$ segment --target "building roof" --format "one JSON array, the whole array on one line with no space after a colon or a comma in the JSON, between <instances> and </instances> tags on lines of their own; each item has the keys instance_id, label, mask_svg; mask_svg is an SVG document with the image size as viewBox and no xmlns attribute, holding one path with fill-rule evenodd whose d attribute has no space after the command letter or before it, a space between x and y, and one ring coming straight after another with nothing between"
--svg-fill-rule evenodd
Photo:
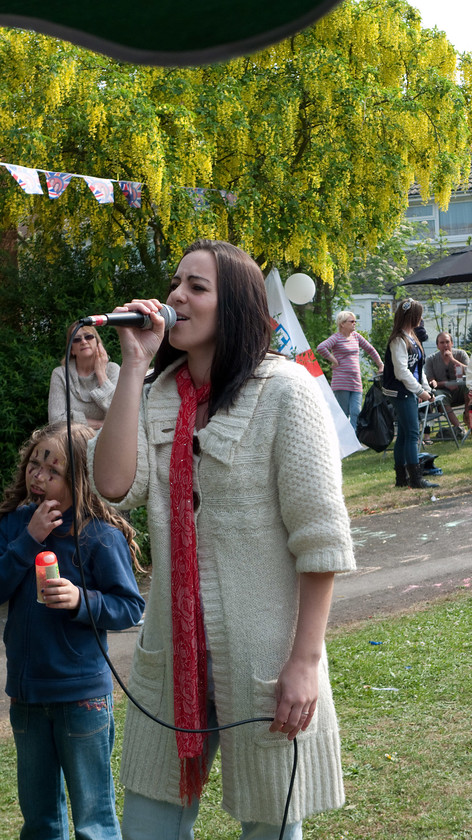
<instances>
[{"instance_id":1,"label":"building roof","mask_svg":"<svg viewBox=\"0 0 472 840\"><path fill-rule=\"evenodd\" d=\"M452 192L452 195L463 195L468 193L472 193L472 166L469 172L468 182L457 186ZM422 198L420 191L420 187L418 183L413 183L409 189L408 194L408 199L413 199Z\"/></svg>"}]
</instances>

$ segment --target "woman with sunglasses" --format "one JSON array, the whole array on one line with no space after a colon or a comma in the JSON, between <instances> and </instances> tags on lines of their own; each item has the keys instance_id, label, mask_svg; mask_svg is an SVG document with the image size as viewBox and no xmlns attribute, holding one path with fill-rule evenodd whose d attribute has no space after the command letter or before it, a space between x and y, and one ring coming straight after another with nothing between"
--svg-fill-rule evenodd
<instances>
[{"instance_id":1,"label":"woman with sunglasses","mask_svg":"<svg viewBox=\"0 0 472 840\"><path fill-rule=\"evenodd\" d=\"M356 331L356 317L353 312L345 310L338 313L336 319L337 331L317 346L317 351L332 364L333 372L331 383L331 387L338 402L345 415L350 419L351 424L356 432L357 421L362 405L362 383L359 357L361 349L370 356L377 367L379 374L383 369L383 364L380 356L376 350L361 334Z\"/></svg>"},{"instance_id":2,"label":"woman with sunglasses","mask_svg":"<svg viewBox=\"0 0 472 840\"><path fill-rule=\"evenodd\" d=\"M418 301L409 298L399 302L395 313L393 328L387 346L383 376L383 393L388 397L395 409L398 427L396 441L394 447L394 457L397 487L425 488L438 487L423 478L418 456L419 419L418 414L418 403L434 399L423 369L425 358L423 347L415 331L421 322L423 307Z\"/></svg>"},{"instance_id":3,"label":"woman with sunglasses","mask_svg":"<svg viewBox=\"0 0 472 840\"><path fill-rule=\"evenodd\" d=\"M73 421L85 424L96 430L101 428L113 396L120 369L118 364L111 362L95 328L91 327L80 327L72 341L69 359L71 418ZM49 424L66 418L66 393L65 356L60 366L54 369L51 376L48 407ZM68 329L66 340L67 349L71 335L78 323L74 322Z\"/></svg>"}]
</instances>

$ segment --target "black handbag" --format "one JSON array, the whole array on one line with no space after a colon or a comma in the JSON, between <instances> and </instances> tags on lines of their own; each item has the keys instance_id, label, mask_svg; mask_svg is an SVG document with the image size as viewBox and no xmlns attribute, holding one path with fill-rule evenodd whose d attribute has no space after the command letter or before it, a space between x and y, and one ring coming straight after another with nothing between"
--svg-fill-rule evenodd
<instances>
[{"instance_id":1,"label":"black handbag","mask_svg":"<svg viewBox=\"0 0 472 840\"><path fill-rule=\"evenodd\" d=\"M381 390L380 381L375 381L366 394L363 406L359 414L357 423L356 434L359 441L366 446L378 452L384 451L392 442L394 435L394 413L393 408L387 400Z\"/></svg>"}]
</instances>

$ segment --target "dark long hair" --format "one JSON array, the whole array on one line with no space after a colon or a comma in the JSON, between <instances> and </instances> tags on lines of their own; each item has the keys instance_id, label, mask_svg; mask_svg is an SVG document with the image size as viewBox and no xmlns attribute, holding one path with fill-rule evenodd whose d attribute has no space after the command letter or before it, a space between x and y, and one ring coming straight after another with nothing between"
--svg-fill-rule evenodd
<instances>
[{"instance_id":1,"label":"dark long hair","mask_svg":"<svg viewBox=\"0 0 472 840\"><path fill-rule=\"evenodd\" d=\"M408 348L411 349L412 345L407 335L405 335L405 331L414 331L419 324L423 313L423 308L421 303L410 298L399 301L395 312L392 332L388 340L388 345L395 338L400 337L404 340ZM422 344L415 334L415 340L420 348L422 355L424 355Z\"/></svg>"},{"instance_id":2,"label":"dark long hair","mask_svg":"<svg viewBox=\"0 0 472 840\"><path fill-rule=\"evenodd\" d=\"M201 239L188 246L183 255L202 250L213 254L216 262L217 272L217 321L215 351L210 372L211 389L209 403L209 417L220 408L226 408L233 404L239 390L254 372L269 350L271 337L270 318L263 274L256 262L243 250L227 242L216 240ZM182 355L182 351L172 348L166 335L156 355L153 373L146 377L146 382L152 382L172 362Z\"/></svg>"},{"instance_id":3,"label":"dark long hair","mask_svg":"<svg viewBox=\"0 0 472 840\"><path fill-rule=\"evenodd\" d=\"M102 520L122 531L126 539L136 568L141 569L138 559L139 549L134 540L135 532L121 514L102 500L92 491L89 480L87 461L87 443L95 435L95 431L85 424L71 423L71 442L74 464L78 532L80 533L89 520L94 518ZM15 510L21 505L27 504L33 500L28 497L26 482L26 472L29 461L37 445L44 441L53 439L61 450L67 464L65 479L70 490L72 481L69 454L67 425L65 421L58 421L34 431L30 438L20 450L18 467L14 479L4 492L4 497L0 505L0 519L6 514Z\"/></svg>"}]
</instances>

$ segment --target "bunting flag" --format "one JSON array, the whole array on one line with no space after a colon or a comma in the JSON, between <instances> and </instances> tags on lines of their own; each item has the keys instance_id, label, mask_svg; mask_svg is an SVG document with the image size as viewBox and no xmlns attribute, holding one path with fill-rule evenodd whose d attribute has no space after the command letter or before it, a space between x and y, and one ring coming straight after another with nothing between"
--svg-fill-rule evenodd
<instances>
[{"instance_id":1,"label":"bunting flag","mask_svg":"<svg viewBox=\"0 0 472 840\"><path fill-rule=\"evenodd\" d=\"M5 163L4 165L23 190L28 194L43 194L43 190L40 183L37 170L17 165L7 164Z\"/></svg>"},{"instance_id":2,"label":"bunting flag","mask_svg":"<svg viewBox=\"0 0 472 840\"><path fill-rule=\"evenodd\" d=\"M100 178L93 176L44 170L6 163L0 161L0 166L6 167L22 189L29 194L43 194L38 172L42 172L46 177L49 199L57 199L64 193L72 178L84 179L97 201L101 204L109 204L114 203L113 183L117 183L131 208L137 209L141 208L141 193L143 184L139 182ZM183 188L191 197L195 210L209 209L210 205L208 194L213 192L218 194L228 208L234 207L237 201L237 195L229 191L211 188L195 187Z\"/></svg>"},{"instance_id":3,"label":"bunting flag","mask_svg":"<svg viewBox=\"0 0 472 840\"><path fill-rule=\"evenodd\" d=\"M84 175L83 177L99 204L107 204L114 203L113 185L111 180L92 177Z\"/></svg>"},{"instance_id":4,"label":"bunting flag","mask_svg":"<svg viewBox=\"0 0 472 840\"><path fill-rule=\"evenodd\" d=\"M69 173L53 172L45 171L49 199L57 199L64 193L73 175Z\"/></svg>"},{"instance_id":5,"label":"bunting flag","mask_svg":"<svg viewBox=\"0 0 472 840\"><path fill-rule=\"evenodd\" d=\"M309 345L291 304L284 291L278 270L274 267L268 275L265 282L271 319L277 342L278 351L304 366L312 374L319 389L329 408L338 437L341 459L362 448L348 419L340 407L329 384L320 367Z\"/></svg>"},{"instance_id":6,"label":"bunting flag","mask_svg":"<svg viewBox=\"0 0 472 840\"><path fill-rule=\"evenodd\" d=\"M185 190L190 196L192 200L195 210L199 210L208 209L209 205L209 202L205 195L207 189L203 188L190 188L185 188Z\"/></svg>"},{"instance_id":7,"label":"bunting flag","mask_svg":"<svg viewBox=\"0 0 472 840\"><path fill-rule=\"evenodd\" d=\"M224 190L218 190L225 203L228 207L232 207L236 204L237 200L237 195L231 192Z\"/></svg>"},{"instance_id":8,"label":"bunting flag","mask_svg":"<svg viewBox=\"0 0 472 840\"><path fill-rule=\"evenodd\" d=\"M141 208L141 192L142 184L138 182L124 181L118 181L119 186L131 208Z\"/></svg>"},{"instance_id":9,"label":"bunting flag","mask_svg":"<svg viewBox=\"0 0 472 840\"><path fill-rule=\"evenodd\" d=\"M219 190L211 188L204 188L196 187L192 188L188 187L184 190L191 196L196 211L210 208L210 203L208 199L208 195L213 192L218 193L227 207L234 207L237 201L237 195L231 192L224 190Z\"/></svg>"}]
</instances>

